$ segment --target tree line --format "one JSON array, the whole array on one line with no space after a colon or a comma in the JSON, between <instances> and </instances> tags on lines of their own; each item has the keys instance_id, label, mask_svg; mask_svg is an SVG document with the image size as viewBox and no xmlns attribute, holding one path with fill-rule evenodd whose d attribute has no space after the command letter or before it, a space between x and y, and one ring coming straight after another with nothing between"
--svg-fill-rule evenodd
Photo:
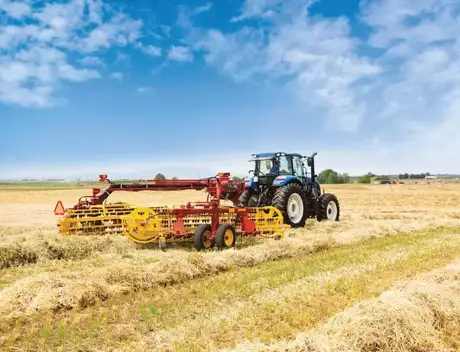
<instances>
[{"instance_id":1,"label":"tree line","mask_svg":"<svg viewBox=\"0 0 460 352\"><path fill-rule=\"evenodd\" d=\"M348 173L339 173L332 169L327 169L319 172L317 179L320 184L343 184L351 182L351 178ZM367 173L358 177L357 182L360 183L371 183L375 181L390 181L391 177L387 175L377 175L371 172ZM426 176L430 176L430 173L412 174L405 173L398 175L399 179L424 179ZM165 180L167 179L164 174L158 173L154 179L157 180ZM233 179L241 181L244 179L240 177L234 176ZM177 177L173 177L172 180L177 180Z\"/></svg>"},{"instance_id":2,"label":"tree line","mask_svg":"<svg viewBox=\"0 0 460 352\"><path fill-rule=\"evenodd\" d=\"M351 179L348 173L339 173L331 169L327 169L319 172L317 179L319 183L324 184L339 184L350 183ZM357 180L358 183L367 184L371 183L375 181L391 181L391 177L388 175L377 175L371 172L365 174L358 177ZM400 179L423 179L427 176L430 176L430 173L412 174L405 173L403 174L399 174L398 177Z\"/></svg>"},{"instance_id":3,"label":"tree line","mask_svg":"<svg viewBox=\"0 0 460 352\"><path fill-rule=\"evenodd\" d=\"M430 176L430 173L412 174L404 173L406 174L400 174L398 175L399 179L423 179L427 176Z\"/></svg>"}]
</instances>

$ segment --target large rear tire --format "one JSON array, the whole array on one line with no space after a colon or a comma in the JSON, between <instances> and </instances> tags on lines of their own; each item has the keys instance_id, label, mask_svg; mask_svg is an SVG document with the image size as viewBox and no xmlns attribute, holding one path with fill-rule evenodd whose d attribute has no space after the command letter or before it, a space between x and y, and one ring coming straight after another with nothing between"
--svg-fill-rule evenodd
<instances>
[{"instance_id":1,"label":"large rear tire","mask_svg":"<svg viewBox=\"0 0 460 352\"><path fill-rule=\"evenodd\" d=\"M318 209L319 213L317 215L317 220L320 221L326 220L327 221L339 221L340 217L340 206L337 197L332 194L326 193L321 195L318 201Z\"/></svg>"},{"instance_id":2,"label":"large rear tire","mask_svg":"<svg viewBox=\"0 0 460 352\"><path fill-rule=\"evenodd\" d=\"M277 208L282 212L284 219L284 223L288 224L295 228L304 226L308 215L308 204L304 193L300 185L293 183L291 183L276 190L275 194L272 201L272 205Z\"/></svg>"}]
</instances>

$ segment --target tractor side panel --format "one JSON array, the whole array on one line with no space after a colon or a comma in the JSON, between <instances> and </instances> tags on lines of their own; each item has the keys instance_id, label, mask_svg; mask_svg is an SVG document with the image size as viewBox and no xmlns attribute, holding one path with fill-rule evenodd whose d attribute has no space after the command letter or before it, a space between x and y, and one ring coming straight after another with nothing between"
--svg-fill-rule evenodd
<instances>
[{"instance_id":1,"label":"tractor side panel","mask_svg":"<svg viewBox=\"0 0 460 352\"><path fill-rule=\"evenodd\" d=\"M274 187L278 187L283 186L290 183L295 182L301 183L302 182L300 178L295 176L279 176L274 180L273 185Z\"/></svg>"}]
</instances>

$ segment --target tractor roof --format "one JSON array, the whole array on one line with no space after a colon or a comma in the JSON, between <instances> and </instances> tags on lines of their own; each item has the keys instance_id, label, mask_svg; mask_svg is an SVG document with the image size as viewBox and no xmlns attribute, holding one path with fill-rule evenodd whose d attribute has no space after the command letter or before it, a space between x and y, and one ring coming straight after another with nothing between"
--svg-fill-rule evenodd
<instances>
[{"instance_id":1,"label":"tractor roof","mask_svg":"<svg viewBox=\"0 0 460 352\"><path fill-rule=\"evenodd\" d=\"M298 153L294 153L276 152L264 152L266 153L253 154L252 157L251 161L258 160L265 160L274 158L277 156L283 156L281 155L291 156L304 157L300 154Z\"/></svg>"}]
</instances>

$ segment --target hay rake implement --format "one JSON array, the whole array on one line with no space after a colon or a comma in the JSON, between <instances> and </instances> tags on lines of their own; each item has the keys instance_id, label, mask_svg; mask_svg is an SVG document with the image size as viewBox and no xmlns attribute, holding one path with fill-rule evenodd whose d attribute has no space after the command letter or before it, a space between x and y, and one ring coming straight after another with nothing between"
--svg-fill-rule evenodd
<instances>
[{"instance_id":1,"label":"hay rake implement","mask_svg":"<svg viewBox=\"0 0 460 352\"><path fill-rule=\"evenodd\" d=\"M172 180L143 180L127 183L116 183L109 180L106 175L100 175L99 182L109 182L109 187L103 189L95 188L92 196L82 197L73 208L64 209L61 200L57 202L54 213L59 216L58 225L60 232L64 235L103 234L123 234L136 243L144 244L157 242L162 246L168 242L180 242L193 239L195 248L201 250L215 246L219 248L234 247L237 236L258 236L279 239L290 226L285 224L282 214L277 208L269 206L256 208L235 206L244 189L244 183L231 179L229 173L220 173L214 177L202 179ZM105 204L111 193L119 191L132 192L149 191L204 190L208 193L208 202L191 202L178 207L144 207L123 203ZM222 206L220 200L230 200L234 206Z\"/></svg>"}]
</instances>

